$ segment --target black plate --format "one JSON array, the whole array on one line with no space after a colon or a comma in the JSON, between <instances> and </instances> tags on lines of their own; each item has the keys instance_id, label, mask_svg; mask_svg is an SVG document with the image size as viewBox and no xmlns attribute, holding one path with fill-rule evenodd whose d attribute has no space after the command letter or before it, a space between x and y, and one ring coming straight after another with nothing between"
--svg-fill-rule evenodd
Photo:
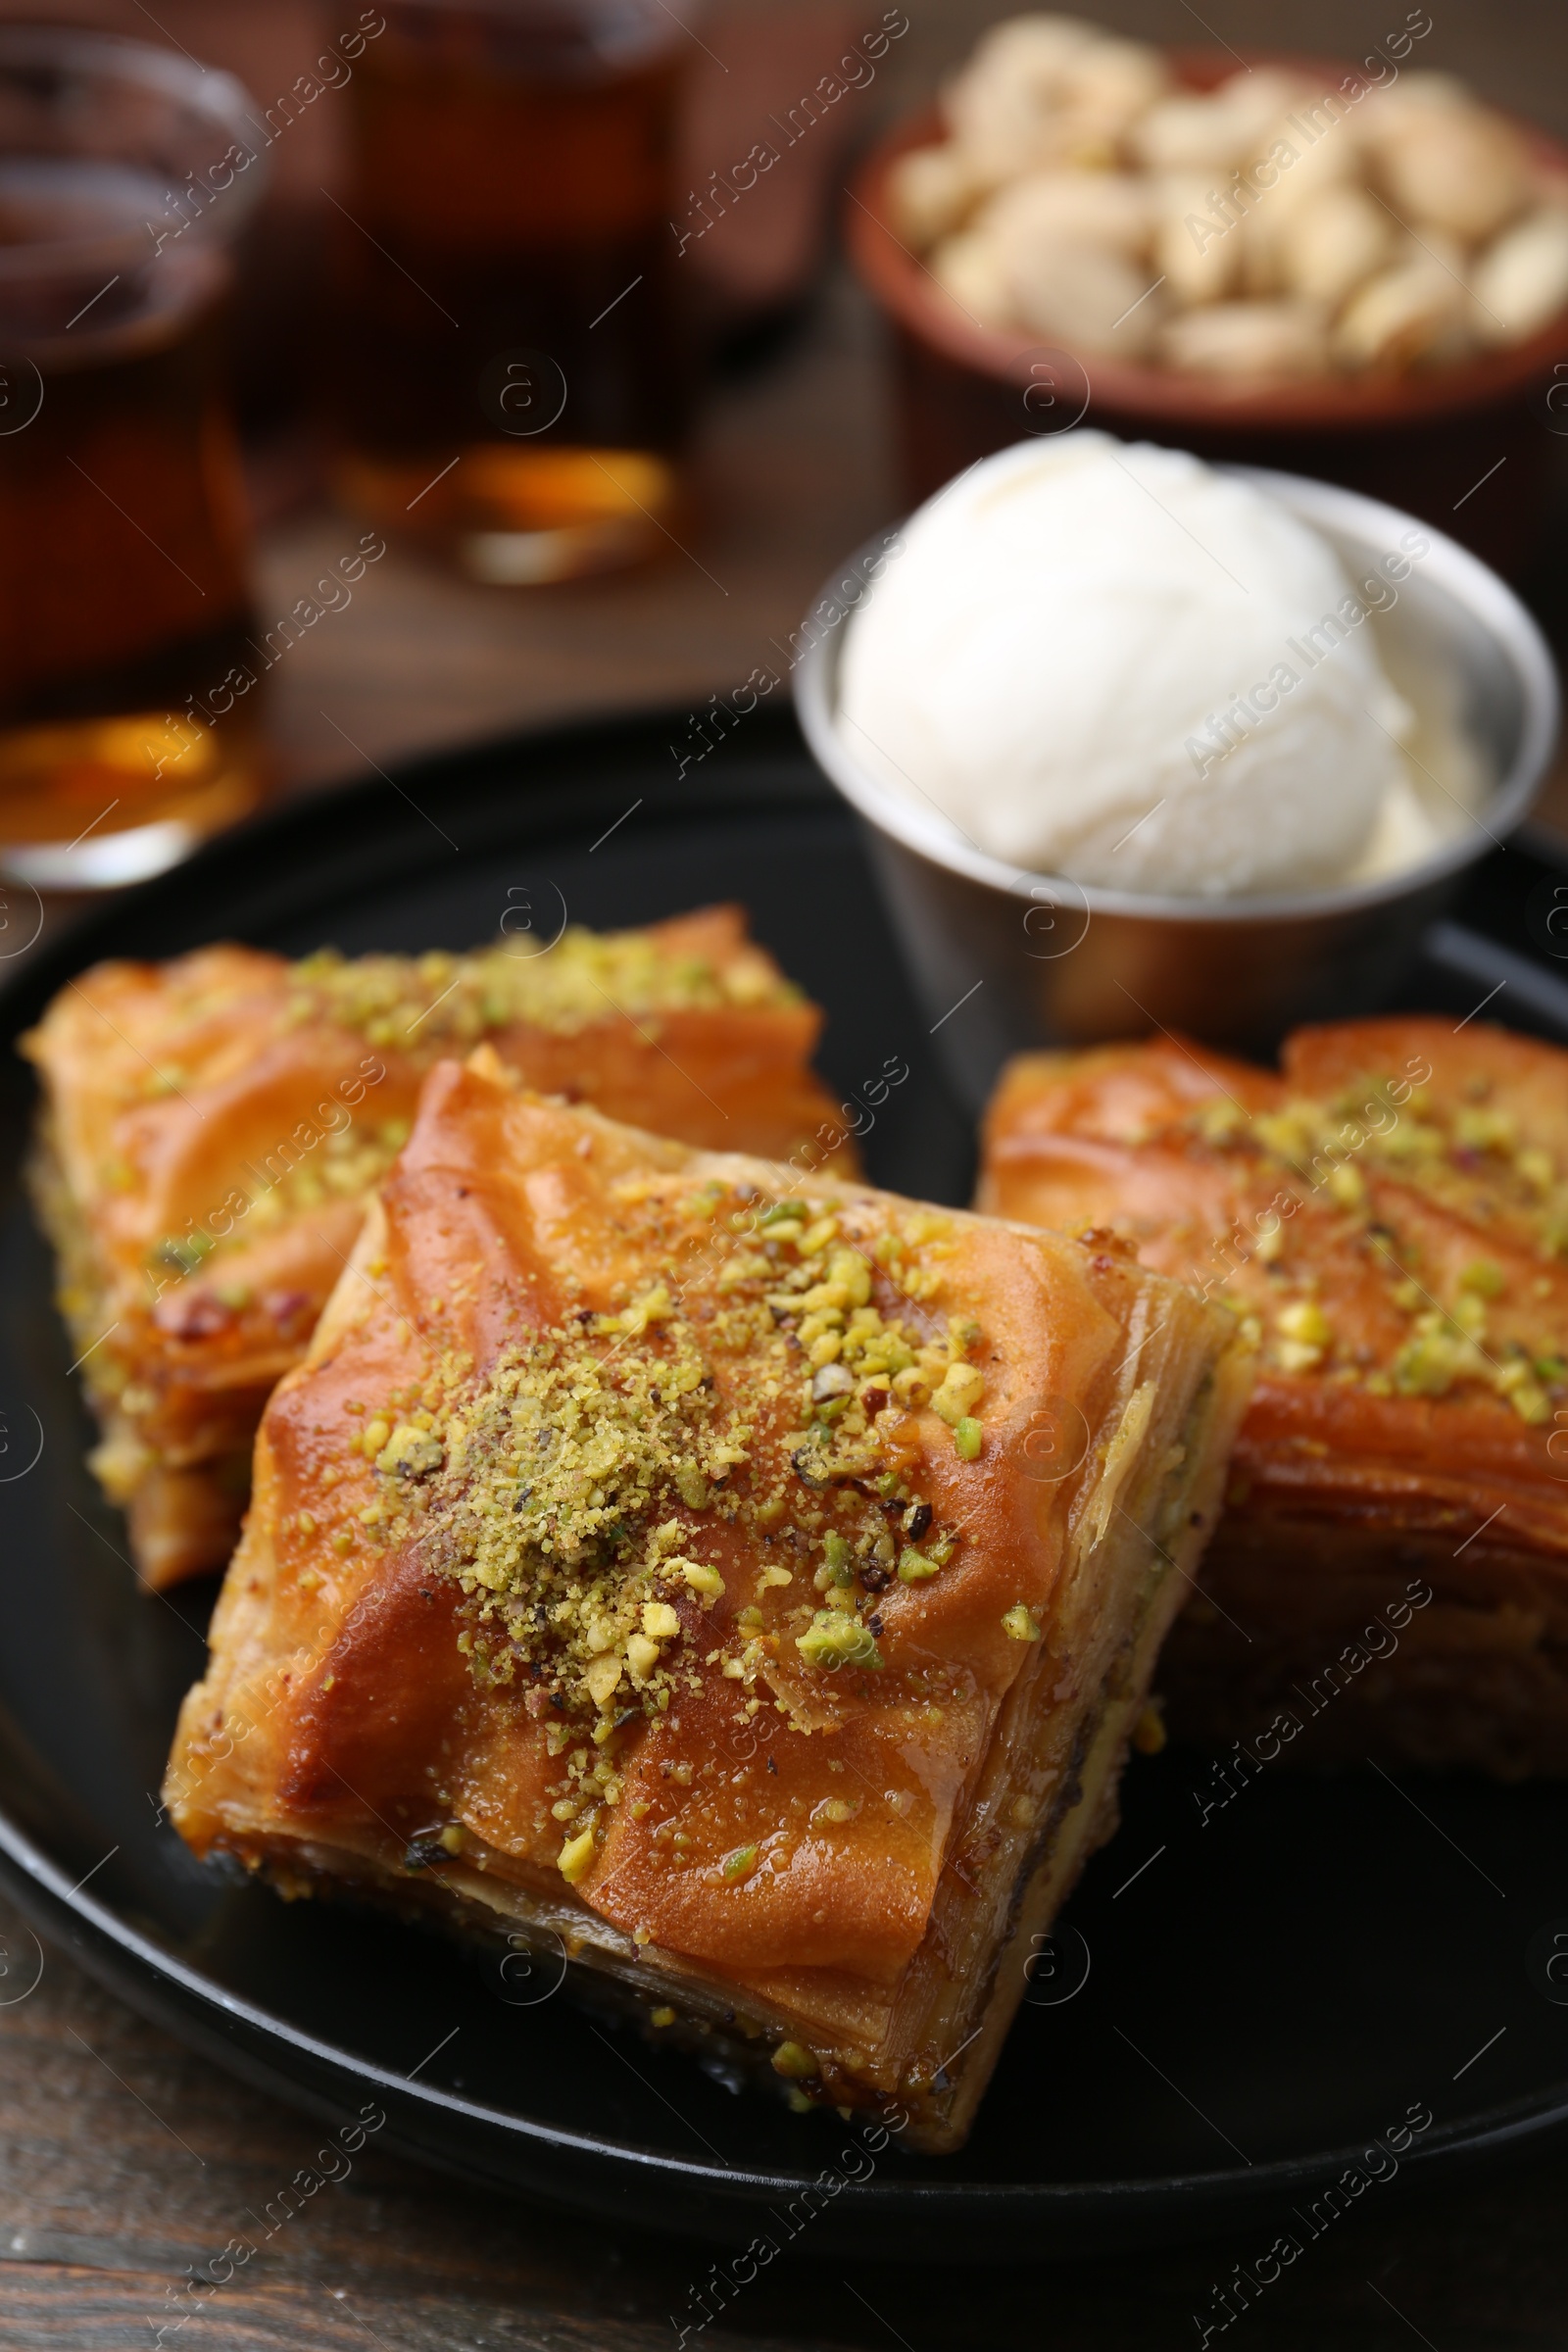
<instances>
[{"instance_id":1,"label":"black plate","mask_svg":"<svg viewBox=\"0 0 1568 2352\"><path fill-rule=\"evenodd\" d=\"M155 1813L155 1793L179 1695L200 1667L210 1582L161 1601L134 1591L121 1527L82 1467L88 1432L50 1298L47 1259L17 1188L29 1081L7 1055L4 1194L0 1213L0 1879L27 1915L137 2006L245 2078L326 2115L377 2098L401 2148L477 2179L600 2214L735 2241L810 2227L813 2247L929 2259L1031 2255L1180 2235L1255 2217L1265 2246L1279 2212L1297 2235L1326 2224L1313 2196L1414 2109L1433 2118L1400 2160L1403 2179L1435 2176L1537 2139L1568 2119L1568 2016L1544 1968L1558 1927L1568 1949L1568 1787L1266 1774L1203 1821L1194 1790L1212 1792L1211 1760L1176 1751L1130 1768L1121 1833L1089 1868L1059 1944L1060 1969L1020 2016L968 2149L945 2161L875 2152L831 2117L797 2118L589 2019L545 1982L507 1984L443 1938L325 1902L285 1904L197 1866ZM831 1012L822 1063L845 1090L900 1054L912 1069L867 1141L872 1175L905 1191L961 1201L973 1172L970 1136L947 1096L849 817L808 761L790 723L760 712L681 782L668 744L691 742L684 719L620 723L464 753L273 814L110 906L23 970L4 998L5 1035L24 1027L72 973L107 954L162 956L224 935L285 950L463 947L509 924L634 923L725 896L746 902L760 936ZM1568 995L1551 960L1553 908L1568 905L1568 871L1519 843L1489 859L1403 1002L1493 1017L1568 1038Z\"/></svg>"}]
</instances>

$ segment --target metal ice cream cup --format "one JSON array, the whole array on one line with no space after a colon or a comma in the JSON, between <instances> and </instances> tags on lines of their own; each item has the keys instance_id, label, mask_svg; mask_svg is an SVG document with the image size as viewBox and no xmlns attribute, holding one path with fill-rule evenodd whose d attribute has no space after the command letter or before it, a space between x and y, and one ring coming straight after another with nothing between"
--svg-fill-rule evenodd
<instances>
[{"instance_id":1,"label":"metal ice cream cup","mask_svg":"<svg viewBox=\"0 0 1568 2352\"><path fill-rule=\"evenodd\" d=\"M1428 548L1400 580L1396 603L1373 615L1379 652L1396 686L1416 705L1437 686L1477 756L1483 782L1461 828L1424 860L1385 879L1292 893L1208 899L1117 891L1023 870L979 849L932 804L894 789L862 761L838 724L838 673L848 628L867 581L897 548L897 533L869 542L826 583L802 628L808 646L795 667L796 707L808 743L823 770L857 811L947 1070L966 1103L979 1108L1006 1055L1031 1047L1087 1044L1170 1028L1219 1046L1265 1053L1295 1024L1386 1007L1417 957L1424 934L1474 865L1523 818L1539 787L1558 731L1558 690L1551 657L1537 625L1501 578L1449 538L1393 508L1345 489L1272 470L1228 466L1315 529L1336 549L1353 582L1414 531Z\"/></svg>"}]
</instances>

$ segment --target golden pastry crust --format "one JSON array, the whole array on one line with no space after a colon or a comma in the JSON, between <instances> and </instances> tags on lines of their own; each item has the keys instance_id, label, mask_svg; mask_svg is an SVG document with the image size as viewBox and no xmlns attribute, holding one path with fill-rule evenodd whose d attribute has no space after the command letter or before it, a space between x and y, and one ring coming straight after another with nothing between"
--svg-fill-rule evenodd
<instances>
[{"instance_id":1,"label":"golden pastry crust","mask_svg":"<svg viewBox=\"0 0 1568 2352\"><path fill-rule=\"evenodd\" d=\"M987 1116L980 1202L993 1211L1074 1230L1104 1226L1136 1245L1143 1261L1233 1302L1262 1344L1258 1385L1237 1447L1228 1509L1204 1567L1205 1593L1176 1628L1161 1672L1176 1727L1207 1740L1249 1739L1280 1708L1302 1717L1288 1752L1299 1758L1470 1763L1502 1775L1568 1771L1568 1054L1493 1027L1395 1017L1305 1030L1289 1041L1279 1077L1170 1039L1075 1055L1023 1056L1005 1072ZM1418 1594L1392 1649L1375 1630L1384 1603L1405 1606ZM1351 1646L1366 1635L1379 1649L1369 1665Z\"/></svg>"},{"instance_id":2,"label":"golden pastry crust","mask_svg":"<svg viewBox=\"0 0 1568 2352\"><path fill-rule=\"evenodd\" d=\"M111 1498L126 1506L139 1570L155 1588L224 1561L237 1535L255 1428L270 1387L302 1354L318 1313L353 1250L368 1199L408 1133L422 1076L438 1057L489 1038L525 1082L697 1144L736 1146L785 1156L815 1137L817 1157L853 1166L853 1151L808 1064L822 1017L747 936L741 910L721 906L623 935L570 930L545 955L523 939L469 956L282 958L236 946L212 947L162 965L104 964L68 986L23 1045L46 1086L45 1141L35 1191L63 1262L62 1299L105 1437L94 1465Z\"/></svg>"},{"instance_id":3,"label":"golden pastry crust","mask_svg":"<svg viewBox=\"0 0 1568 2352\"><path fill-rule=\"evenodd\" d=\"M389 1887L448 1910L557 1931L584 1965L827 2101L910 2101L921 2145L954 2145L966 2129L1024 1982L1012 1927L1043 1928L1114 1812L1115 1778L1178 1588L1211 1523L1250 1367L1231 1318L1105 1252L735 1155L703 1154L514 1091L486 1053L431 1073L417 1123L301 1367L281 1382L259 1435L254 1503L214 1620L212 1667L183 1708L167 1788L175 1823L199 1854L225 1849L284 1879ZM1082 1439L1043 1480L1027 1444L1044 1420Z\"/></svg>"}]
</instances>

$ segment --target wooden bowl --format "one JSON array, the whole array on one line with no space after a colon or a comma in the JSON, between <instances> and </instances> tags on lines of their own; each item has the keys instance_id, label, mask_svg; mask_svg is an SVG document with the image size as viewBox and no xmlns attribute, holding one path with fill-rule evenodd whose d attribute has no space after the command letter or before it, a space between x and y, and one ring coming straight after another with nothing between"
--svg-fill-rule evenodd
<instances>
[{"instance_id":1,"label":"wooden bowl","mask_svg":"<svg viewBox=\"0 0 1568 2352\"><path fill-rule=\"evenodd\" d=\"M1187 448L1207 459L1261 466L1334 481L1404 509L1453 534L1505 575L1518 578L1536 555L1544 514L1556 431L1568 431L1568 393L1560 416L1546 399L1553 382L1568 383L1568 310L1527 340L1459 364L1417 372L1270 379L1222 379L1048 347L1037 334L979 326L952 300L892 229L887 180L898 157L943 136L940 113L934 105L894 128L866 155L850 187L844 226L851 261L890 324L895 372L897 424L905 493L916 504L974 461L1030 434L1085 420L1119 436ZM1172 63L1186 87L1211 89L1235 69L1232 55L1178 51ZM1246 62L1311 72L1336 88L1348 69L1311 59L1258 53ZM1568 150L1528 124L1519 124L1541 164L1568 175Z\"/></svg>"}]
</instances>

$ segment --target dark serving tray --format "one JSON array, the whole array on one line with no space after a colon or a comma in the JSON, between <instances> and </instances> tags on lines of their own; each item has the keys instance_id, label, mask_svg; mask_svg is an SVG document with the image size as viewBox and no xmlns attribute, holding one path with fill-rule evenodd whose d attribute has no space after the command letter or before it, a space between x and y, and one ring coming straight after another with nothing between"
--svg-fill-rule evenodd
<instances>
[{"instance_id":1,"label":"dark serving tray","mask_svg":"<svg viewBox=\"0 0 1568 2352\"><path fill-rule=\"evenodd\" d=\"M756 2236L917 2260L1028 2257L1173 2237L1255 2219L1261 2248L1280 2228L1305 2242L1353 2197L1516 2151L1568 2123L1568 2005L1546 1963L1568 1947L1568 1786L1267 1772L1204 1819L1194 1791L1213 1795L1211 1759L1178 1751L1131 1763L1119 1834L1091 1865L961 2156L912 2159L829 2116L795 2117L585 2015L546 1978L511 1978L438 1936L328 1901L291 1903L197 1865L158 1817L155 1796L179 1696L200 1668L212 1580L158 1599L135 1590L122 1530L82 1464L90 1435L50 1297L50 1266L19 1186L31 1082L5 1054L0 1254L0 1884L36 1925L144 2012L244 2078L334 2120L378 2100L389 2143L476 2180L599 2215L742 2243ZM689 740L684 718L622 721L462 752L270 814L107 907L23 967L0 997L8 1038L74 973L106 955L164 956L222 936L285 950L463 947L507 927L636 923L722 897L744 900L763 940L829 1011L822 1067L848 1093L896 1054L911 1068L865 1142L872 1176L904 1191L960 1202L972 1178L972 1140L943 1086L849 813L813 770L788 718L758 712L680 782L668 745ZM1483 864L1400 1003L1568 1037L1568 871L1545 844L1521 838Z\"/></svg>"}]
</instances>

